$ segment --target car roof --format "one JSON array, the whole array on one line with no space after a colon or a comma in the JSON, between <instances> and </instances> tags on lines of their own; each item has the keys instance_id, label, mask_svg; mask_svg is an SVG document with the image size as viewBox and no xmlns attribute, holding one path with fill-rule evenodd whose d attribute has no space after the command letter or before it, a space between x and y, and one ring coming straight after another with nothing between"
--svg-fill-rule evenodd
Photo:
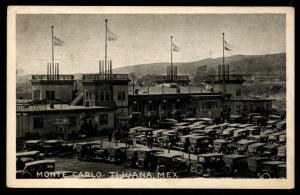
<instances>
[{"instance_id":1,"label":"car roof","mask_svg":"<svg viewBox=\"0 0 300 195\"><path fill-rule=\"evenodd\" d=\"M118 146L113 145L109 146L105 149L122 149L127 147L122 146Z\"/></svg>"},{"instance_id":2,"label":"car roof","mask_svg":"<svg viewBox=\"0 0 300 195\"><path fill-rule=\"evenodd\" d=\"M286 147L286 145L281 145L283 146L279 146L278 149L285 149Z\"/></svg>"},{"instance_id":3,"label":"car roof","mask_svg":"<svg viewBox=\"0 0 300 195\"><path fill-rule=\"evenodd\" d=\"M216 153L206 153L204 154L199 154L198 157L216 157L223 156L226 154Z\"/></svg>"},{"instance_id":4,"label":"car roof","mask_svg":"<svg viewBox=\"0 0 300 195\"><path fill-rule=\"evenodd\" d=\"M76 145L95 145L96 144L97 145L102 143L99 141L93 141L91 142L84 142L76 143Z\"/></svg>"},{"instance_id":5,"label":"car roof","mask_svg":"<svg viewBox=\"0 0 300 195\"><path fill-rule=\"evenodd\" d=\"M275 148L280 146L280 144L274 143L266 145L263 147L269 149Z\"/></svg>"},{"instance_id":6,"label":"car roof","mask_svg":"<svg viewBox=\"0 0 300 195\"><path fill-rule=\"evenodd\" d=\"M265 161L267 162L263 162L262 164L269 165L276 165L285 164L285 162L281 161Z\"/></svg>"},{"instance_id":7,"label":"car roof","mask_svg":"<svg viewBox=\"0 0 300 195\"><path fill-rule=\"evenodd\" d=\"M230 155L226 155L222 157L227 158L236 159L239 158L247 158L247 156L245 155L232 154L228 154Z\"/></svg>"},{"instance_id":8,"label":"car roof","mask_svg":"<svg viewBox=\"0 0 300 195\"><path fill-rule=\"evenodd\" d=\"M241 125L242 124L237 123L233 123L231 124L230 124L226 127L237 127Z\"/></svg>"},{"instance_id":9,"label":"car roof","mask_svg":"<svg viewBox=\"0 0 300 195\"><path fill-rule=\"evenodd\" d=\"M286 163L278 165L278 167L286 168Z\"/></svg>"},{"instance_id":10,"label":"car roof","mask_svg":"<svg viewBox=\"0 0 300 195\"><path fill-rule=\"evenodd\" d=\"M151 148L153 149L149 148L139 148L138 151L142 151L151 152L159 152L164 150L158 149Z\"/></svg>"},{"instance_id":11,"label":"car roof","mask_svg":"<svg viewBox=\"0 0 300 195\"><path fill-rule=\"evenodd\" d=\"M216 139L212 142L216 143L214 142L219 143L229 143L230 141L223 139Z\"/></svg>"},{"instance_id":12,"label":"car roof","mask_svg":"<svg viewBox=\"0 0 300 195\"><path fill-rule=\"evenodd\" d=\"M251 147L254 148L266 145L266 143L254 143L252 144L251 144L247 147Z\"/></svg>"},{"instance_id":13,"label":"car roof","mask_svg":"<svg viewBox=\"0 0 300 195\"><path fill-rule=\"evenodd\" d=\"M243 139L239 141L238 140L237 144L243 144L241 145L246 144L250 144L256 142L255 140L251 140Z\"/></svg>"},{"instance_id":14,"label":"car roof","mask_svg":"<svg viewBox=\"0 0 300 195\"><path fill-rule=\"evenodd\" d=\"M241 129L234 130L234 132L240 132L249 131L245 128Z\"/></svg>"},{"instance_id":15,"label":"car roof","mask_svg":"<svg viewBox=\"0 0 300 195\"><path fill-rule=\"evenodd\" d=\"M31 162L26 163L25 166L30 166L38 164L54 163L56 162L56 161L52 159L51 160L47 159L45 160L39 160Z\"/></svg>"},{"instance_id":16,"label":"car roof","mask_svg":"<svg viewBox=\"0 0 300 195\"><path fill-rule=\"evenodd\" d=\"M41 140L29 140L25 142L26 144L29 143L39 143L44 141Z\"/></svg>"},{"instance_id":17,"label":"car roof","mask_svg":"<svg viewBox=\"0 0 300 195\"><path fill-rule=\"evenodd\" d=\"M16 154L17 157L29 156L38 154L39 153L41 152L37 151L28 151L26 152L21 152Z\"/></svg>"},{"instance_id":18,"label":"car roof","mask_svg":"<svg viewBox=\"0 0 300 195\"><path fill-rule=\"evenodd\" d=\"M243 128L251 126L253 126L253 124L242 124L237 127L242 128Z\"/></svg>"},{"instance_id":19,"label":"car roof","mask_svg":"<svg viewBox=\"0 0 300 195\"><path fill-rule=\"evenodd\" d=\"M44 141L44 143L56 143L63 142L63 140L46 140L48 141Z\"/></svg>"},{"instance_id":20,"label":"car roof","mask_svg":"<svg viewBox=\"0 0 300 195\"><path fill-rule=\"evenodd\" d=\"M160 153L156 154L156 156L161 157L173 158L182 157L182 155L181 154L177 154L165 153Z\"/></svg>"},{"instance_id":21,"label":"car roof","mask_svg":"<svg viewBox=\"0 0 300 195\"><path fill-rule=\"evenodd\" d=\"M268 157L256 156L255 157L251 157L246 160L251 161L265 160L268 160L269 158Z\"/></svg>"}]
</instances>

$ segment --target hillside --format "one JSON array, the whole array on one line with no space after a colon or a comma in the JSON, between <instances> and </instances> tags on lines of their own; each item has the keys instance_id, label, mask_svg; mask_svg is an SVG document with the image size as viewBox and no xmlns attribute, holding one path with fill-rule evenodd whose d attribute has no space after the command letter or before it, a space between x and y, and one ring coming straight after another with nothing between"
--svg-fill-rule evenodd
<instances>
[{"instance_id":1,"label":"hillside","mask_svg":"<svg viewBox=\"0 0 300 195\"><path fill-rule=\"evenodd\" d=\"M277 71L284 72L286 64L286 53L277 53L279 54L257 55L236 55L230 56L225 58L225 63L230 65L231 73L248 73L250 67L252 72L264 72ZM165 74L167 67L171 63L167 62L160 63L144 64L130 66L119 68L113 70L114 73L131 73L131 72L135 73L137 77L140 77L147 74ZM196 72L198 67L203 65L207 65L213 68L217 69L217 65L222 63L222 58L214 58L216 59L209 58L198 61L178 63L174 63L178 68L178 74L187 74L193 76Z\"/></svg>"}]
</instances>

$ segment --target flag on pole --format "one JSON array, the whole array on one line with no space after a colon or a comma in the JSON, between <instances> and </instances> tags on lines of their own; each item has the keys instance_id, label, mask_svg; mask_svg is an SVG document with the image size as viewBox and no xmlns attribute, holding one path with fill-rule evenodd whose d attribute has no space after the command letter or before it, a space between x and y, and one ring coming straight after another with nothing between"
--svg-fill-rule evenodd
<instances>
[{"instance_id":1,"label":"flag on pole","mask_svg":"<svg viewBox=\"0 0 300 195\"><path fill-rule=\"evenodd\" d=\"M175 52L179 52L180 50L180 48L173 43L172 44L172 50Z\"/></svg>"},{"instance_id":2,"label":"flag on pole","mask_svg":"<svg viewBox=\"0 0 300 195\"><path fill-rule=\"evenodd\" d=\"M117 35L114 33L108 28L107 30L108 36L108 41L116 41L117 39Z\"/></svg>"},{"instance_id":3,"label":"flag on pole","mask_svg":"<svg viewBox=\"0 0 300 195\"><path fill-rule=\"evenodd\" d=\"M226 41L225 39L224 42L224 49L228 51L231 51L231 49L233 46L227 42Z\"/></svg>"},{"instance_id":4,"label":"flag on pole","mask_svg":"<svg viewBox=\"0 0 300 195\"><path fill-rule=\"evenodd\" d=\"M64 44L64 42L58 38L54 36L53 38L54 40L54 46L63 46Z\"/></svg>"}]
</instances>

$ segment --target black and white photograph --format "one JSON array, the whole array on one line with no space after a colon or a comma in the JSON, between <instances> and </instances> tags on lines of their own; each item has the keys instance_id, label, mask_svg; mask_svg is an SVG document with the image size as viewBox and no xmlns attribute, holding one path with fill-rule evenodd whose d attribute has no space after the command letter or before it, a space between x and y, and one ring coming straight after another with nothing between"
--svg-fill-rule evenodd
<instances>
[{"instance_id":1,"label":"black and white photograph","mask_svg":"<svg viewBox=\"0 0 300 195\"><path fill-rule=\"evenodd\" d=\"M8 10L8 49L7 173L8 185L14 187L93 187L130 188L134 187L151 188L224 188L228 187L235 188L292 188L294 184L294 37L294 10L287 7L242 8L236 7L101 7L55 7L14 6Z\"/></svg>"}]
</instances>

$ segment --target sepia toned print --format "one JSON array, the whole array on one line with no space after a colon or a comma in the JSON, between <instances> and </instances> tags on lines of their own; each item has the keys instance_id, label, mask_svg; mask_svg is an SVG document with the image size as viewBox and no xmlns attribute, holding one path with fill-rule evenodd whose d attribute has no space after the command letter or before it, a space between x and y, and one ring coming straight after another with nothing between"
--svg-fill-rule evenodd
<instances>
[{"instance_id":1,"label":"sepia toned print","mask_svg":"<svg viewBox=\"0 0 300 195\"><path fill-rule=\"evenodd\" d=\"M8 124L7 133L8 185L12 187L125 188L292 188L294 184L294 99L293 26L294 14L291 8L260 8L180 7L172 8L158 7L154 8L116 7L56 7L12 7L8 11Z\"/></svg>"}]
</instances>

